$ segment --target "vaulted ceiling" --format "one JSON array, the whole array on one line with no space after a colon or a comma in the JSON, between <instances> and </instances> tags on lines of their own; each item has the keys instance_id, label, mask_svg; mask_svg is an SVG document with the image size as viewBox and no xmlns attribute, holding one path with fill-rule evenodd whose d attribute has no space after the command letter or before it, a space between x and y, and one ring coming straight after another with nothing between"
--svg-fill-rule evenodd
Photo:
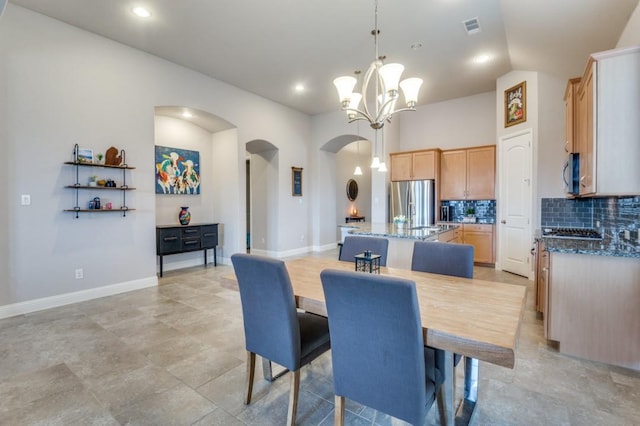
<instances>
[{"instance_id":1,"label":"vaulted ceiling","mask_svg":"<svg viewBox=\"0 0 640 426\"><path fill-rule=\"evenodd\" d=\"M371 31L374 27L374 0L187 0L10 0L10 2L163 58L308 114L317 114L340 109L332 82L335 77L366 69L375 56ZM379 53L387 57L387 62L400 62L406 66L404 76L419 76L424 80L419 103L430 103L494 90L496 78L512 70L542 71L565 79L581 74L589 53L613 48L639 0L379 0L378 26L380 30ZM481 31L472 35L467 34L462 21L478 18ZM151 12L151 17L141 20L130 11L135 6L143 6ZM491 58L482 64L473 60L481 54ZM295 91L296 84L305 85L302 92Z\"/></svg>"}]
</instances>

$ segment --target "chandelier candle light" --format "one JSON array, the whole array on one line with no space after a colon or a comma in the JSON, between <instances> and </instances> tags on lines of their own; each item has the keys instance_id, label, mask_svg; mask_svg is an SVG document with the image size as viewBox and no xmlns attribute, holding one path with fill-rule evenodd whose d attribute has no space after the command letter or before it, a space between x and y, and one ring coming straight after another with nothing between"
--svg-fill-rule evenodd
<instances>
[{"instance_id":1,"label":"chandelier candle light","mask_svg":"<svg viewBox=\"0 0 640 426\"><path fill-rule=\"evenodd\" d=\"M362 93L354 93L353 90L357 82L356 78L349 76L338 77L334 81L342 108L346 112L350 123L356 120L367 120L372 128L376 130L381 129L386 121L390 121L393 114L403 111L415 111L419 89L422 84L422 78L408 78L400 82L401 75L404 70L404 65L397 63L382 64L385 57L378 54L378 37L380 32L378 28L378 1L375 0L375 28L371 33L374 37L375 59L370 65L364 77L362 89ZM370 110L367 100L368 91L372 78L375 78L375 87L371 90L376 101L374 111ZM394 109L399 96L398 89L398 84L403 91L406 104L406 108ZM363 102L362 109L358 109L361 101Z\"/></svg>"}]
</instances>

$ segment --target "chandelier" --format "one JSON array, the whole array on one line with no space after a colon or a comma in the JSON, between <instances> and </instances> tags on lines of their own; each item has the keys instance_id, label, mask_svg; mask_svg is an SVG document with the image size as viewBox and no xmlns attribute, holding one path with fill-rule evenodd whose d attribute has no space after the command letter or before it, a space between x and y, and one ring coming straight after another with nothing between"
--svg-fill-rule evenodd
<instances>
[{"instance_id":1,"label":"chandelier","mask_svg":"<svg viewBox=\"0 0 640 426\"><path fill-rule=\"evenodd\" d=\"M419 89L422 84L422 78L410 78L400 81L404 68L403 64L395 63L383 64L385 57L378 54L378 37L380 33L378 26L378 1L375 0L375 29L370 33L374 36L375 57L364 76L361 93L352 92L358 80L352 76L337 77L334 81L342 108L347 114L350 123L357 120L367 120L372 128L376 130L381 129L384 125L395 113L405 111L415 111ZM398 85L402 89L406 104L405 108L396 109L396 103L399 97ZM374 94L375 108L370 111L367 99L368 94ZM374 87L369 90L373 79ZM362 104L361 110L359 107L361 100Z\"/></svg>"}]
</instances>

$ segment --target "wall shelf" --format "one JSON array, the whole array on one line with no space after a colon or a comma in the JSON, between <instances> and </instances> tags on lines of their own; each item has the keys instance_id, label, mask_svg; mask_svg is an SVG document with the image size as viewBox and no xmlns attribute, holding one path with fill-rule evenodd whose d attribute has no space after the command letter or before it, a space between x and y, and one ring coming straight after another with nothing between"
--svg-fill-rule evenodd
<instances>
[{"instance_id":1,"label":"wall shelf","mask_svg":"<svg viewBox=\"0 0 640 426\"><path fill-rule=\"evenodd\" d=\"M130 187L126 184L127 170L132 170L136 168L126 164L126 154L124 150L119 151L122 159L122 164L118 165L114 165L87 163L78 161L78 154L79 146L75 143L74 150L74 161L63 162L67 165L75 167L75 183L64 187L70 189L75 189L75 205L73 208L62 210L66 212L74 212L79 219L79 213L102 213L121 212L124 218L126 213L135 209L129 208L126 204L126 192L134 190L137 188ZM79 194L81 190L94 190L121 191L122 204L120 208L104 209L88 209L80 207L79 198ZM85 185L80 183L80 168L96 168L115 169L122 170L122 185L114 187Z\"/></svg>"}]
</instances>

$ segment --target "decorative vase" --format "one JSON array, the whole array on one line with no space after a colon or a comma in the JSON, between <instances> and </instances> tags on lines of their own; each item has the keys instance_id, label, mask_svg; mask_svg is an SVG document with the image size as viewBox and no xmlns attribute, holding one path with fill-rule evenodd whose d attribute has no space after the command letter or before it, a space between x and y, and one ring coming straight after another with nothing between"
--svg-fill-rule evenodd
<instances>
[{"instance_id":1,"label":"decorative vase","mask_svg":"<svg viewBox=\"0 0 640 426\"><path fill-rule=\"evenodd\" d=\"M188 207L181 207L181 209L178 215L178 218L181 225L188 225L190 222L191 217L191 213L188 211Z\"/></svg>"}]
</instances>

